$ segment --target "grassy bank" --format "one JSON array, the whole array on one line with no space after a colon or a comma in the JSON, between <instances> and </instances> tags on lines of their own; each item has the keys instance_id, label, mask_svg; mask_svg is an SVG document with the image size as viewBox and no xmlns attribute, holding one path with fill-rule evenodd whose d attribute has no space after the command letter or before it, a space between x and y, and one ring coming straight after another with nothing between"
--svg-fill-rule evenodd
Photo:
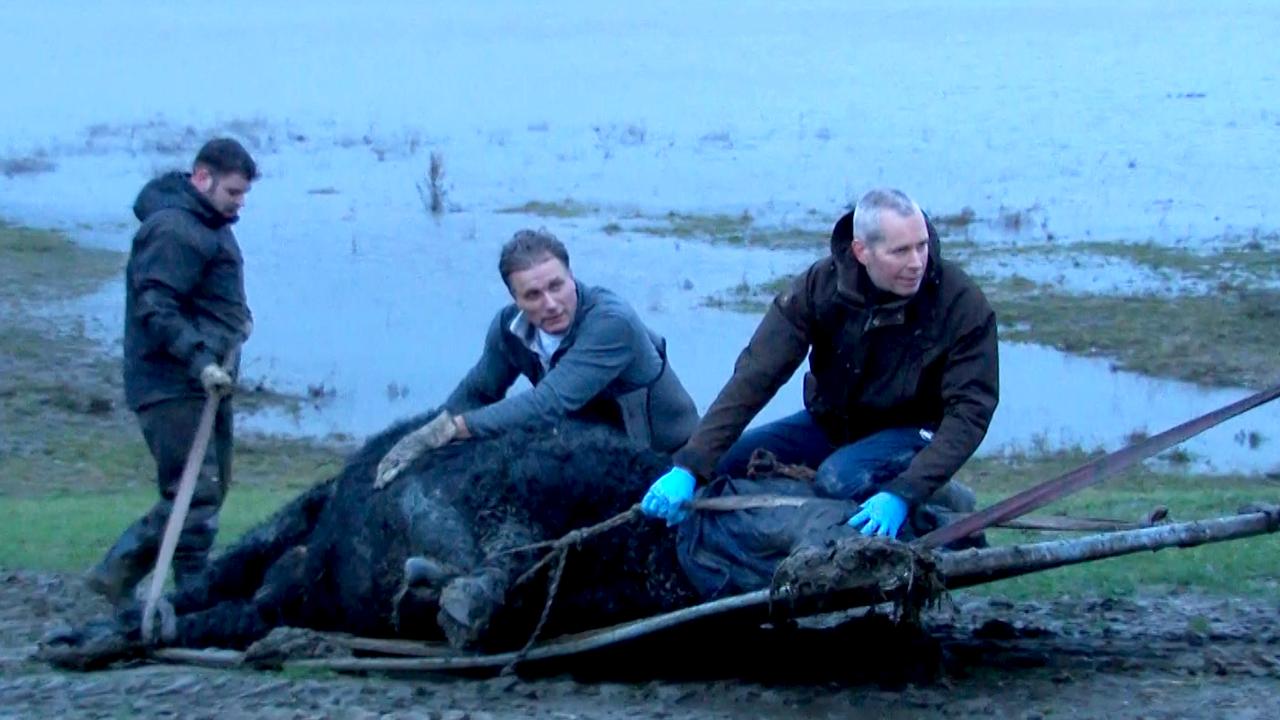
<instances>
[{"instance_id":1,"label":"grassy bank","mask_svg":"<svg viewBox=\"0 0 1280 720\"><path fill-rule=\"evenodd\" d=\"M1280 551L1280 534L1186 549L1169 549L1156 553L1143 553L1044 572L985 586L974 591L1023 598L1068 595L1122 595L1138 592L1173 592L1194 590L1201 593L1262 596L1280 599L1280 579L1275 572L1275 558ZM1240 507L1253 502L1280 503L1280 481L1259 476L1207 476L1158 471L1141 466L1037 511L1038 516L1059 514L1140 522L1156 507L1167 507L1170 521L1179 522L1234 514ZM980 506L986 505L1065 472L1090 459L1084 452L1075 451L1036 456L972 459L956 477L976 489ZM1081 535L1077 533L1050 533L994 529L988 536L993 544L1035 542Z\"/></svg>"}]
</instances>

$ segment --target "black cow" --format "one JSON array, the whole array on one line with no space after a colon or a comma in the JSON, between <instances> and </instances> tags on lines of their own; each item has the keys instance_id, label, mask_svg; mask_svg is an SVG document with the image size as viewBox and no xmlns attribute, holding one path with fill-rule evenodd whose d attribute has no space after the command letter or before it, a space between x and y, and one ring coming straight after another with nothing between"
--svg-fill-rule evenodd
<instances>
[{"instance_id":1,"label":"black cow","mask_svg":"<svg viewBox=\"0 0 1280 720\"><path fill-rule=\"evenodd\" d=\"M426 454L387 488L373 490L374 469L385 452L403 435L430 417L430 413L382 432L354 454L339 475L303 493L215 559L200 584L168 598L177 622L166 643L190 647L244 647L281 625L364 635L447 640L456 648L518 649L530 636L545 606L553 563L519 582L548 550L527 548L631 510L651 481L670 466L670 458L637 445L608 427L569 422L552 432L455 443ZM688 606L713 593L752 589L729 584L699 592L682 569L677 550L677 531L637 515L624 525L592 536L571 551L541 636L548 637L611 625ZM796 530L813 541L851 531L842 525L854 505L830 502L766 512L805 513ZM136 607L121 613L111 632L136 640L140 613ZM687 542L707 536L708 524L692 532L682 532ZM686 545L690 567L707 556ZM801 537L793 537L779 545L779 560ZM759 576L767 584L768 562ZM76 633L61 640L77 642Z\"/></svg>"}]
</instances>

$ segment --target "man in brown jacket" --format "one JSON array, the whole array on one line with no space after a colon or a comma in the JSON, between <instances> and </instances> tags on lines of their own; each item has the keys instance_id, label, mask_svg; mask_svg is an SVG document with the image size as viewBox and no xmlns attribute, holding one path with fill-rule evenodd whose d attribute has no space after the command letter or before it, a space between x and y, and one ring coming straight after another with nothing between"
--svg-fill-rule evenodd
<instances>
[{"instance_id":1,"label":"man in brown jacket","mask_svg":"<svg viewBox=\"0 0 1280 720\"><path fill-rule=\"evenodd\" d=\"M896 537L910 509L922 503L950 479L982 442L998 402L998 352L995 314L980 289L963 271L940 257L937 234L915 202L898 190L872 190L833 226L830 256L815 263L776 298L735 365L734 372L687 443L674 456L675 467L654 482L641 504L645 513L674 524L684 519L698 478L744 475L750 454L759 447L772 451L780 462L815 467L818 494L861 502L861 510L848 521L864 533ZM804 411L743 433L747 425L791 376L808 353L809 370L804 379Z\"/></svg>"}]
</instances>

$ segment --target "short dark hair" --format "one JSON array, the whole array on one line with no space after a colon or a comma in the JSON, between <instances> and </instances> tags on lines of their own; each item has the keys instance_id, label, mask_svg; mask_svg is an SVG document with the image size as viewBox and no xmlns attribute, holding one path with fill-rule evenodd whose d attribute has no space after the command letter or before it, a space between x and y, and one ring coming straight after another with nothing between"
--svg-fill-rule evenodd
<instances>
[{"instance_id":1,"label":"short dark hair","mask_svg":"<svg viewBox=\"0 0 1280 720\"><path fill-rule=\"evenodd\" d=\"M220 176L235 173L243 175L248 182L258 179L258 170L255 162L245 148L236 140L229 138L217 138L209 141L202 147L195 158L194 165L207 167L213 174Z\"/></svg>"},{"instance_id":2,"label":"short dark hair","mask_svg":"<svg viewBox=\"0 0 1280 720\"><path fill-rule=\"evenodd\" d=\"M569 257L565 246L551 233L545 229L534 230L524 229L516 232L511 239L504 244L501 251L498 267L501 276L510 291L511 287L509 277L515 272L526 270L551 258L559 259L567 270L569 266Z\"/></svg>"}]
</instances>

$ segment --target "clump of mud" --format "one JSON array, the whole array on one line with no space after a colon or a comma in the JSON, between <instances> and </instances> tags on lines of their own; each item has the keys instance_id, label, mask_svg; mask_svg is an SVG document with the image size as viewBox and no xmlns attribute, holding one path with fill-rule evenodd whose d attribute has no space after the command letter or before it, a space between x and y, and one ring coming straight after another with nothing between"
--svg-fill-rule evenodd
<instances>
[{"instance_id":1,"label":"clump of mud","mask_svg":"<svg viewBox=\"0 0 1280 720\"><path fill-rule=\"evenodd\" d=\"M935 605L945 591L945 586L937 569L935 560L929 552L904 543L882 538L857 535L829 541L819 546L800 547L780 563L773 577L771 595L775 609L780 604L792 612L816 612L893 602L899 619L915 623L925 608Z\"/></svg>"},{"instance_id":2,"label":"clump of mud","mask_svg":"<svg viewBox=\"0 0 1280 720\"><path fill-rule=\"evenodd\" d=\"M279 669L286 661L310 658L329 658L352 657L351 650L341 646L322 633L303 628L285 627L276 627L265 637L252 644L244 653L241 663L260 669Z\"/></svg>"}]
</instances>

